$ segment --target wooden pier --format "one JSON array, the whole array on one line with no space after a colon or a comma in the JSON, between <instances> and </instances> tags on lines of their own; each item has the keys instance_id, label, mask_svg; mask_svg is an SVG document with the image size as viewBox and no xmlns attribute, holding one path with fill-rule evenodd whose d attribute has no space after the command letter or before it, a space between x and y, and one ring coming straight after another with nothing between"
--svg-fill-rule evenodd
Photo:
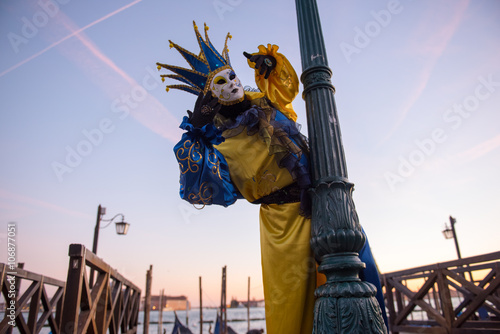
<instances>
[{"instance_id":1,"label":"wooden pier","mask_svg":"<svg viewBox=\"0 0 500 334\"><path fill-rule=\"evenodd\" d=\"M137 332L141 290L102 260L82 245L73 243L69 248L69 261L67 281L65 282L27 271L19 268L12 270L4 264L0 264L2 294L7 305L16 305L10 310L6 309L6 315L0 323L0 334L6 333L12 329L13 322L18 331L22 334L32 334L39 333L42 327L48 324L53 334L76 334L85 333L106 334L124 333L132 334ZM11 286L28 283L28 287L22 295L11 298ZM97 276L94 284L90 286L88 272L91 268ZM46 286L56 287L56 291L51 298L47 296ZM23 314L26 309L28 313L27 323ZM17 280L15 284L11 284L13 278Z\"/></svg>"},{"instance_id":2,"label":"wooden pier","mask_svg":"<svg viewBox=\"0 0 500 334\"><path fill-rule=\"evenodd\" d=\"M458 333L500 333L500 252L496 252L477 256L384 274L381 276L385 291L386 305L389 312L390 331L395 334L402 332L419 333L441 333L445 334Z\"/></svg>"},{"instance_id":3,"label":"wooden pier","mask_svg":"<svg viewBox=\"0 0 500 334\"><path fill-rule=\"evenodd\" d=\"M59 328L62 312L62 303L64 298L65 282L34 273L28 271L20 268L11 269L6 265L0 262L0 284L6 307L4 319L0 323L0 334L11 332L13 323L22 334L38 333L42 326L47 322L51 329L52 333L60 333ZM57 289L50 299L47 294L47 287ZM17 295L21 284L28 286L21 296ZM22 314L22 310L29 310L27 322ZM12 285L15 285L16 293L12 294ZM41 316L38 315L41 310L42 312ZM15 298L9 298L15 295ZM11 280L14 279L15 283Z\"/></svg>"}]
</instances>

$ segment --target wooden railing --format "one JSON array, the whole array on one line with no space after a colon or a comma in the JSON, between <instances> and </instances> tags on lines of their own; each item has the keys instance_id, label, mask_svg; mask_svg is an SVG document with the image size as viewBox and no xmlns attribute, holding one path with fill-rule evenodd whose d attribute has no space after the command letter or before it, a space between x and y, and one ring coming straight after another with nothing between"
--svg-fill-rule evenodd
<instances>
[{"instance_id":1,"label":"wooden railing","mask_svg":"<svg viewBox=\"0 0 500 334\"><path fill-rule=\"evenodd\" d=\"M0 333L4 333L11 332L14 325L14 323L20 333L25 334L38 333L43 326L48 322L52 333L60 333L59 328L59 322L61 315L62 303L64 292L65 282L30 272L26 270L18 268L13 268L2 263L0 263L1 276L0 281L3 298L5 302L5 311L3 320L0 323ZM51 286L55 291L49 299L46 288ZM19 287L28 283L28 286L19 297ZM29 309L27 322L22 312Z\"/></svg>"},{"instance_id":2,"label":"wooden railing","mask_svg":"<svg viewBox=\"0 0 500 334\"><path fill-rule=\"evenodd\" d=\"M110 334L121 333L137 333L138 318L140 302L140 289L83 246L78 244L71 244L69 250L70 257L65 298L61 325L62 333L96 333L103 334L109 332ZM86 273L89 266L97 275L94 286L89 286L89 278Z\"/></svg>"},{"instance_id":3,"label":"wooden railing","mask_svg":"<svg viewBox=\"0 0 500 334\"><path fill-rule=\"evenodd\" d=\"M406 332L429 333L500 333L500 252L496 252L468 258L384 274L382 275L383 287L389 315L390 328L392 333Z\"/></svg>"},{"instance_id":4,"label":"wooden railing","mask_svg":"<svg viewBox=\"0 0 500 334\"><path fill-rule=\"evenodd\" d=\"M14 326L20 334L32 334L39 333L43 326L49 326L52 334L79 334L84 333L109 334L124 333L131 334L137 332L138 319L141 293L140 289L83 246L78 244L72 244L69 248L69 264L67 281L64 282L0 263L1 276L0 282L3 298L5 302L5 315L0 322L0 334L12 332ZM89 285L89 267L97 275L94 285ZM55 291L50 299L48 296L46 286ZM19 287L22 285L24 290L19 297ZM29 283L26 288L25 281ZM27 312L27 322L25 316Z\"/></svg>"}]
</instances>

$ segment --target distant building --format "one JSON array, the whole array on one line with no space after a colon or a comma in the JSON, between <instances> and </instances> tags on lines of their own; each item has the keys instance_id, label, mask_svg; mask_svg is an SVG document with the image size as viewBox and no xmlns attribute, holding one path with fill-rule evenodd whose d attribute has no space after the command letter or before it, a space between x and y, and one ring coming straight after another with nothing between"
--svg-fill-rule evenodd
<instances>
[{"instance_id":1,"label":"distant building","mask_svg":"<svg viewBox=\"0 0 500 334\"><path fill-rule=\"evenodd\" d=\"M190 303L185 295L180 296L163 296L163 300L162 305L163 310L175 310L173 311L191 309ZM151 295L151 310L158 310L160 307L160 295ZM141 303L141 309L144 309L144 297Z\"/></svg>"},{"instance_id":2,"label":"distant building","mask_svg":"<svg viewBox=\"0 0 500 334\"><path fill-rule=\"evenodd\" d=\"M239 301L234 298L231 300L230 307L230 308L247 307L248 301ZM263 307L266 305L265 304L264 300L258 300L252 299L254 300L250 300L250 307Z\"/></svg>"}]
</instances>

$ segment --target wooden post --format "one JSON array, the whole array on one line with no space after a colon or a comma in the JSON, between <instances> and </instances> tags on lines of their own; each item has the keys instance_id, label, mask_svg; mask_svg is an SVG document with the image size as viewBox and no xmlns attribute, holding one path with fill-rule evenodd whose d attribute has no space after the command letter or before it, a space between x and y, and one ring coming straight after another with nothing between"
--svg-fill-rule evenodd
<instances>
[{"instance_id":1,"label":"wooden post","mask_svg":"<svg viewBox=\"0 0 500 334\"><path fill-rule=\"evenodd\" d=\"M160 292L159 305L158 326L158 334L162 334L163 316L164 295L164 290L163 288Z\"/></svg>"},{"instance_id":2,"label":"wooden post","mask_svg":"<svg viewBox=\"0 0 500 334\"><path fill-rule=\"evenodd\" d=\"M147 271L146 278L146 289L145 293L144 310L144 322L143 333L148 334L149 332L150 313L151 303L151 297L152 275L152 265L150 265L150 269Z\"/></svg>"},{"instance_id":3,"label":"wooden post","mask_svg":"<svg viewBox=\"0 0 500 334\"><path fill-rule=\"evenodd\" d=\"M247 331L250 331L250 277L248 277L248 287L247 304L247 323L248 327Z\"/></svg>"},{"instance_id":4,"label":"wooden post","mask_svg":"<svg viewBox=\"0 0 500 334\"><path fill-rule=\"evenodd\" d=\"M189 308L189 303L187 299L186 300L186 327L189 327L189 312L188 314Z\"/></svg>"},{"instance_id":5,"label":"wooden post","mask_svg":"<svg viewBox=\"0 0 500 334\"><path fill-rule=\"evenodd\" d=\"M71 244L69 250L70 259L64 295L64 300L60 325L58 331L55 323L50 319L52 332L69 334L90 333L117 333L120 326L122 333L136 333L140 302L140 289L126 279L115 270L80 244ZM96 281L92 289L90 289L86 271L87 266L93 267L97 273ZM31 313L31 305L28 324L23 326L22 333L37 332L35 326L31 327L35 330L29 331L28 325L37 322L44 322ZM44 292L42 292L44 306L48 304ZM38 296L33 296L30 304L36 303ZM43 288L44 280L40 280L39 286ZM59 286L64 287L64 281ZM33 284L31 289L37 289ZM38 311L38 306L32 309Z\"/></svg>"},{"instance_id":6,"label":"wooden post","mask_svg":"<svg viewBox=\"0 0 500 334\"><path fill-rule=\"evenodd\" d=\"M70 259L68 273L66 281L65 296L63 307L62 319L60 327L62 333L71 334L77 334L79 327L78 321L82 299L82 286L88 285L85 273L85 253L86 249L81 245L77 245L71 244L69 250ZM85 299L88 296L84 296Z\"/></svg>"},{"instance_id":7,"label":"wooden post","mask_svg":"<svg viewBox=\"0 0 500 334\"><path fill-rule=\"evenodd\" d=\"M203 277L199 276L199 298L200 318L200 334L203 334L203 315L202 298L202 278Z\"/></svg>"},{"instance_id":8,"label":"wooden post","mask_svg":"<svg viewBox=\"0 0 500 334\"><path fill-rule=\"evenodd\" d=\"M226 289L226 267L225 265L222 269L222 276L221 297L221 334L227 334L227 316Z\"/></svg>"}]
</instances>

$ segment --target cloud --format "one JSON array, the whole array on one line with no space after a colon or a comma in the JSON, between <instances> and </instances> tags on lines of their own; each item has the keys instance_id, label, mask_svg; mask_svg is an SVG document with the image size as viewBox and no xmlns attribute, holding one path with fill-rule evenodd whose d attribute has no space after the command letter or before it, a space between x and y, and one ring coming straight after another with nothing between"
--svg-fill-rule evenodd
<instances>
[{"instance_id":1,"label":"cloud","mask_svg":"<svg viewBox=\"0 0 500 334\"><path fill-rule=\"evenodd\" d=\"M70 38L75 36L83 32L89 28L111 17L132 6L138 3L143 0L136 0L131 3L124 6L104 16L81 28L74 31L70 34L54 42L42 50L14 65L0 73L0 77L1 77L8 73L25 64L41 55Z\"/></svg>"},{"instance_id":2,"label":"cloud","mask_svg":"<svg viewBox=\"0 0 500 334\"><path fill-rule=\"evenodd\" d=\"M125 95L130 101L130 95L134 96L134 91L141 97L137 100L128 102L127 109L129 109L130 115L153 132L158 134L174 143L178 141L181 136L182 132L178 127L180 121L173 115L154 97L140 84L119 67L108 57L83 33L75 35L79 43L67 43L59 47L60 52L80 67L85 74L89 75L94 82L114 101L121 101L125 105ZM61 23L70 31L76 30L72 21L64 15ZM150 76L149 72L145 75Z\"/></svg>"},{"instance_id":3,"label":"cloud","mask_svg":"<svg viewBox=\"0 0 500 334\"><path fill-rule=\"evenodd\" d=\"M117 100L123 104L128 103L127 108L130 115L147 128L174 143L178 141L182 133L178 126L181 122L173 115L154 97L140 84L117 65L96 46L84 31L89 28L107 19L136 4L143 0L136 0L98 19L82 28L78 27L61 9L43 32L42 37L52 43L41 51L6 70L0 74L1 76L34 59L49 50L57 46L60 53L80 67L83 73L89 76L97 86L105 92L112 101L109 108ZM59 33L61 29L68 32L65 37L55 41L50 40ZM138 96L138 100L130 102L130 94Z\"/></svg>"},{"instance_id":4,"label":"cloud","mask_svg":"<svg viewBox=\"0 0 500 334\"><path fill-rule=\"evenodd\" d=\"M466 162L470 162L475 160L479 158L500 147L500 135L498 135L473 147L456 155L462 161Z\"/></svg>"},{"instance_id":5,"label":"cloud","mask_svg":"<svg viewBox=\"0 0 500 334\"><path fill-rule=\"evenodd\" d=\"M410 111L422 95L426 88L436 64L445 51L451 39L460 25L462 21L470 0L464 0L458 3L454 2L446 6L447 10L454 9L454 14L449 21L444 23L438 27L439 29L429 34L429 27L434 25L437 13L429 13L428 20L422 21L420 25L416 29L414 33L414 37L408 39L412 42L411 53L425 56L427 60L420 71L420 75L416 78L414 90L409 95L396 118L395 122L384 138L379 142L378 147L390 138L403 122ZM434 12L436 7L431 6ZM441 17L439 19L443 20L445 18Z\"/></svg>"},{"instance_id":6,"label":"cloud","mask_svg":"<svg viewBox=\"0 0 500 334\"><path fill-rule=\"evenodd\" d=\"M47 202L37 199L15 193L2 189L0 189L0 198L6 202L2 202L2 209L7 209L8 208L15 211L22 207L24 212L27 208L33 208L33 207L45 209L65 214L71 216L75 217L79 217L87 219L91 217L90 215L75 211ZM9 202L10 204L5 203Z\"/></svg>"},{"instance_id":7,"label":"cloud","mask_svg":"<svg viewBox=\"0 0 500 334\"><path fill-rule=\"evenodd\" d=\"M134 92L140 93L140 99L133 101L128 104L130 115L153 132L158 134L174 143L178 141L181 136L182 132L178 127L180 121L173 115L154 97L142 86L134 79L118 66L97 47L84 32L74 33L80 30L75 25L73 21L63 13L59 15L60 24L73 34L79 43L65 43L58 48L62 54L79 66L85 74L89 75L94 82L113 100L123 100L125 96L133 95Z\"/></svg>"}]
</instances>

